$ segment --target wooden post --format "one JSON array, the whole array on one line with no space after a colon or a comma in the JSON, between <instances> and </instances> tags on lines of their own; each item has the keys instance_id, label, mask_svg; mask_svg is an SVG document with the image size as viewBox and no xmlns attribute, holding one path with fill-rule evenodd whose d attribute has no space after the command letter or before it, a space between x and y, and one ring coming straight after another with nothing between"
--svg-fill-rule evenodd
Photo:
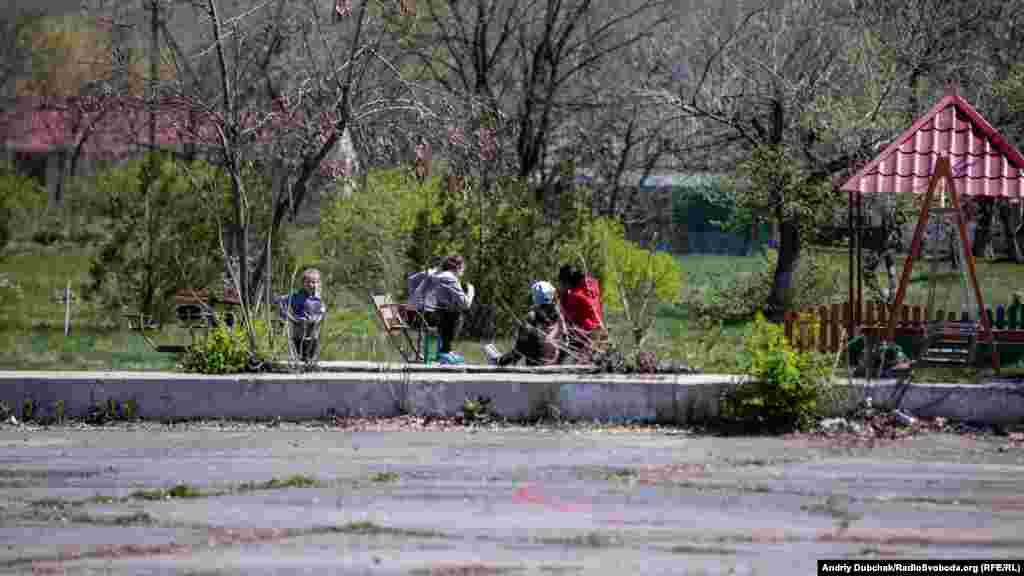
<instances>
[{"instance_id":1,"label":"wooden post","mask_svg":"<svg viewBox=\"0 0 1024 576\"><path fill-rule=\"evenodd\" d=\"M820 352L825 353L829 352L829 332L837 330L833 324L832 319L829 313L829 308L826 306L821 306L818 311L820 322L818 344L818 348Z\"/></svg>"},{"instance_id":2,"label":"wooden post","mask_svg":"<svg viewBox=\"0 0 1024 576\"><path fill-rule=\"evenodd\" d=\"M71 287L71 282L69 278L66 288L64 296L66 308L65 317L64 334L66 338L69 335L70 325L71 292L70 285Z\"/></svg>"},{"instance_id":3,"label":"wooden post","mask_svg":"<svg viewBox=\"0 0 1024 576\"><path fill-rule=\"evenodd\" d=\"M808 321L802 314L798 319L799 337L799 341L798 350L803 351L807 350L808 334L809 330Z\"/></svg>"},{"instance_id":4,"label":"wooden post","mask_svg":"<svg viewBox=\"0 0 1024 576\"><path fill-rule=\"evenodd\" d=\"M848 196L848 232L849 236L848 255L848 290L847 311L852 311L852 305L855 300L854 288L855 286L855 275L856 273L854 255L856 242L854 228L854 204L855 194L851 189ZM855 317L853 314L847 313L846 317L847 333L849 338L852 338L854 333Z\"/></svg>"},{"instance_id":5,"label":"wooden post","mask_svg":"<svg viewBox=\"0 0 1024 576\"><path fill-rule=\"evenodd\" d=\"M850 300L842 304L843 310L843 317L848 327L853 328L853 321L852 304ZM848 332L848 338L852 338L853 336L852 330Z\"/></svg>"},{"instance_id":6,"label":"wooden post","mask_svg":"<svg viewBox=\"0 0 1024 576\"><path fill-rule=\"evenodd\" d=\"M870 322L865 322L862 315L864 307L863 292L863 221L863 195L858 192L857 197L857 215L856 219L857 231L856 235L857 239L857 253L856 258L857 280L857 299L856 312L857 316L856 323L859 325L870 324Z\"/></svg>"},{"instance_id":7,"label":"wooden post","mask_svg":"<svg viewBox=\"0 0 1024 576\"><path fill-rule=\"evenodd\" d=\"M831 316L832 324L829 336L830 336L829 351L834 353L839 351L840 342L839 335L840 329L847 324L847 319L843 313L843 307L839 304L831 304Z\"/></svg>"}]
</instances>

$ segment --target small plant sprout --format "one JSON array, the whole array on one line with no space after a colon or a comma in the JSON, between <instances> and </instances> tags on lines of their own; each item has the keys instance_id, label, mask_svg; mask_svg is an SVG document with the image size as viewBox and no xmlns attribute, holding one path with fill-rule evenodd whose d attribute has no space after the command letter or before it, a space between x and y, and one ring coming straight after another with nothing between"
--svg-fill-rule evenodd
<instances>
[{"instance_id":1,"label":"small plant sprout","mask_svg":"<svg viewBox=\"0 0 1024 576\"><path fill-rule=\"evenodd\" d=\"M382 483L393 482L397 481L399 479L399 475L394 472L378 472L371 475L370 480L374 482Z\"/></svg>"},{"instance_id":2,"label":"small plant sprout","mask_svg":"<svg viewBox=\"0 0 1024 576\"><path fill-rule=\"evenodd\" d=\"M134 399L130 399L124 402L123 402L121 406L123 419L131 421L135 420L137 416L137 404Z\"/></svg>"}]
</instances>

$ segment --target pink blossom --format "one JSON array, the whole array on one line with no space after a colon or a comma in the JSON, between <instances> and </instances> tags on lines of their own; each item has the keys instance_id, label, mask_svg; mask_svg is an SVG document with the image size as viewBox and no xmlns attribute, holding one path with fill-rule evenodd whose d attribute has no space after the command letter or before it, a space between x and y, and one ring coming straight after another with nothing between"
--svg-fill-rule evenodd
<instances>
[{"instance_id":1,"label":"pink blossom","mask_svg":"<svg viewBox=\"0 0 1024 576\"><path fill-rule=\"evenodd\" d=\"M342 160L326 160L321 163L318 169L319 175L332 181L342 178L351 176L353 171L353 166L351 158L345 158Z\"/></svg>"},{"instance_id":2,"label":"pink blossom","mask_svg":"<svg viewBox=\"0 0 1024 576\"><path fill-rule=\"evenodd\" d=\"M429 163L431 159L432 155L432 151L429 143L423 142L425 143L418 144L415 149L416 157L418 161Z\"/></svg>"},{"instance_id":3,"label":"pink blossom","mask_svg":"<svg viewBox=\"0 0 1024 576\"><path fill-rule=\"evenodd\" d=\"M352 0L336 0L335 5L335 11L337 18L341 19L351 15L353 8Z\"/></svg>"},{"instance_id":4,"label":"pink blossom","mask_svg":"<svg viewBox=\"0 0 1024 576\"><path fill-rule=\"evenodd\" d=\"M429 143L424 142L417 145L415 150L416 156L416 172L418 177L422 180L430 175L430 168L432 157L432 151Z\"/></svg>"},{"instance_id":5,"label":"pink blossom","mask_svg":"<svg viewBox=\"0 0 1024 576\"><path fill-rule=\"evenodd\" d=\"M486 161L494 161L497 157L497 142L495 129L481 127L478 132L479 155L481 160Z\"/></svg>"},{"instance_id":6,"label":"pink blossom","mask_svg":"<svg viewBox=\"0 0 1024 576\"><path fill-rule=\"evenodd\" d=\"M448 127L448 135L449 143L453 146L464 147L467 145L464 132L460 127Z\"/></svg>"}]
</instances>

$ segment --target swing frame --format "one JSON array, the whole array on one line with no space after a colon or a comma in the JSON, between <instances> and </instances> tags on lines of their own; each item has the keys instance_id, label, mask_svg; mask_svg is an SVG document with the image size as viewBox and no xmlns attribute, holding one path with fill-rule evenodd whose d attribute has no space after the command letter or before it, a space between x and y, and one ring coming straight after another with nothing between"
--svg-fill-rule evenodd
<instances>
[{"instance_id":1,"label":"swing frame","mask_svg":"<svg viewBox=\"0 0 1024 576\"><path fill-rule=\"evenodd\" d=\"M940 154L925 193L920 214L915 229L910 252L905 261L896 296L892 310L899 310L902 305L911 276L914 262L920 254L923 237L930 216L932 200L937 184L942 180L945 184L945 188L949 193L956 217L957 229L965 253L964 258L971 289L973 290L983 333L991 347L992 353L991 357L993 369L998 373L1000 366L998 348L990 322L987 314L977 278L976 265L971 246L959 193L954 180L948 155ZM891 314L886 334L889 342L895 341L895 334L898 320L896 314Z\"/></svg>"}]
</instances>

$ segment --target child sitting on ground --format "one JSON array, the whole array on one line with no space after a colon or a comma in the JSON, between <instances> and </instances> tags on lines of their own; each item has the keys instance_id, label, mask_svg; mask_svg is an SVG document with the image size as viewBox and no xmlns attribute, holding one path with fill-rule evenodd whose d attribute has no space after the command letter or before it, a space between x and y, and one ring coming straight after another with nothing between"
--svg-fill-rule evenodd
<instances>
[{"instance_id":1,"label":"child sitting on ground","mask_svg":"<svg viewBox=\"0 0 1024 576\"><path fill-rule=\"evenodd\" d=\"M553 365L560 361L564 349L565 325L555 301L555 287L548 282L538 281L531 286L531 306L524 320L520 322L515 344L512 350L498 358L496 362L499 366L512 365L525 358L526 364L532 366Z\"/></svg>"}]
</instances>

